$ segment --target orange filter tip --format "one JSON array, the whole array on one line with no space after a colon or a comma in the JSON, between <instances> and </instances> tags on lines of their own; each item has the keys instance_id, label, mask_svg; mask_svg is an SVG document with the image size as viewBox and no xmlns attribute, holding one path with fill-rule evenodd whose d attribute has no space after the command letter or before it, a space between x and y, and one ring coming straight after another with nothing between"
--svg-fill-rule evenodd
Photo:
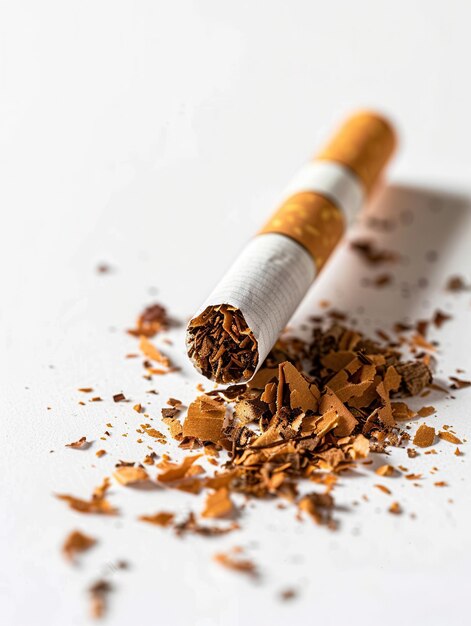
<instances>
[{"instance_id":1,"label":"orange filter tip","mask_svg":"<svg viewBox=\"0 0 471 626\"><path fill-rule=\"evenodd\" d=\"M364 110L352 115L341 125L337 132L324 148L315 158L319 160L325 160L337 162L345 166L355 173L361 181L367 194L371 192L381 175L397 146L397 135L391 123L384 117L378 113Z\"/></svg>"}]
</instances>

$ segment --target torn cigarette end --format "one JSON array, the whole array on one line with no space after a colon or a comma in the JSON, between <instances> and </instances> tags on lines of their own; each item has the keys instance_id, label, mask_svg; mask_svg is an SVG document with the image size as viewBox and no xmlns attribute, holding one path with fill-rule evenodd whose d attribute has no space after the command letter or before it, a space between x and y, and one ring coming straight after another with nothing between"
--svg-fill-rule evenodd
<instances>
[{"instance_id":1,"label":"torn cigarette end","mask_svg":"<svg viewBox=\"0 0 471 626\"><path fill-rule=\"evenodd\" d=\"M245 248L202 306L199 312L189 324L187 335L188 354L196 367L205 376L219 383L242 383L248 381L262 364L282 331L305 296L311 284L340 240L346 228L360 209L372 188L379 178L395 147L395 135L391 125L381 117L370 112L360 112L347 120L321 154L301 170L285 192L281 206Z\"/></svg>"},{"instance_id":2,"label":"torn cigarette end","mask_svg":"<svg viewBox=\"0 0 471 626\"><path fill-rule=\"evenodd\" d=\"M188 355L198 369L204 376L222 384L245 382L253 376L257 367L259 360L258 344L242 313L238 308L225 304L214 306L209 306L199 315L192 319L188 327L187 340Z\"/></svg>"}]
</instances>

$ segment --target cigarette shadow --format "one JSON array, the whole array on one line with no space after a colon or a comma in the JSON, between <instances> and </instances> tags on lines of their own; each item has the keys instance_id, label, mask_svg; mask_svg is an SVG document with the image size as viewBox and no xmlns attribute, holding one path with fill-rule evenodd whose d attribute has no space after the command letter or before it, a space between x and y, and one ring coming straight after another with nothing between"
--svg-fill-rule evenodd
<instances>
[{"instance_id":1,"label":"cigarette shadow","mask_svg":"<svg viewBox=\"0 0 471 626\"><path fill-rule=\"evenodd\" d=\"M471 197L449 191L396 184L385 188L372 202L316 280L290 326L295 333L307 317L323 311L320 302L327 301L331 307L347 313L362 331L371 333L378 328L386 329L396 321L411 322L431 315L436 308L437 295L440 291L443 303L443 292L448 276L445 262L462 245L471 246L471 237L467 236L467 242L462 239L471 232ZM377 249L396 252L400 256L397 260L374 265L369 263L350 246L351 241L370 240Z\"/></svg>"}]
</instances>

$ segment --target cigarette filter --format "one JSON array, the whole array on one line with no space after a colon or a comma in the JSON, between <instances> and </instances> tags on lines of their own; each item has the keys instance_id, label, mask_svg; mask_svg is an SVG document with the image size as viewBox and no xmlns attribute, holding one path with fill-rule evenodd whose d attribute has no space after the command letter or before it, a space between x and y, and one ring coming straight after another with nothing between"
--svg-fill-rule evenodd
<instances>
[{"instance_id":1,"label":"cigarette filter","mask_svg":"<svg viewBox=\"0 0 471 626\"><path fill-rule=\"evenodd\" d=\"M261 365L300 303L317 275L378 181L395 148L396 138L392 125L382 117L372 112L360 112L347 119L324 149L301 170L284 192L280 206L257 235L250 241L232 266L189 323L187 330L187 346L188 354L194 365L204 376L219 383L239 383L248 381Z\"/></svg>"}]
</instances>

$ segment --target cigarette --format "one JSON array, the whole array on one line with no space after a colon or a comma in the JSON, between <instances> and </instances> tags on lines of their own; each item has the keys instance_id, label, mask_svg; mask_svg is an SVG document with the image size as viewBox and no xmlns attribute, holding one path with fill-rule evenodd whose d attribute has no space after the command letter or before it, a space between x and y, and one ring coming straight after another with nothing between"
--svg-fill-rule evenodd
<instances>
[{"instance_id":1,"label":"cigarette","mask_svg":"<svg viewBox=\"0 0 471 626\"><path fill-rule=\"evenodd\" d=\"M386 165L395 150L397 136L388 120L373 112L359 112L346 120L324 149L301 170L284 192L280 206L260 231L248 244L225 275L188 324L186 339L188 356L198 371L215 382L226 384L244 383L250 380L260 367L327 260L380 179Z\"/></svg>"}]
</instances>

